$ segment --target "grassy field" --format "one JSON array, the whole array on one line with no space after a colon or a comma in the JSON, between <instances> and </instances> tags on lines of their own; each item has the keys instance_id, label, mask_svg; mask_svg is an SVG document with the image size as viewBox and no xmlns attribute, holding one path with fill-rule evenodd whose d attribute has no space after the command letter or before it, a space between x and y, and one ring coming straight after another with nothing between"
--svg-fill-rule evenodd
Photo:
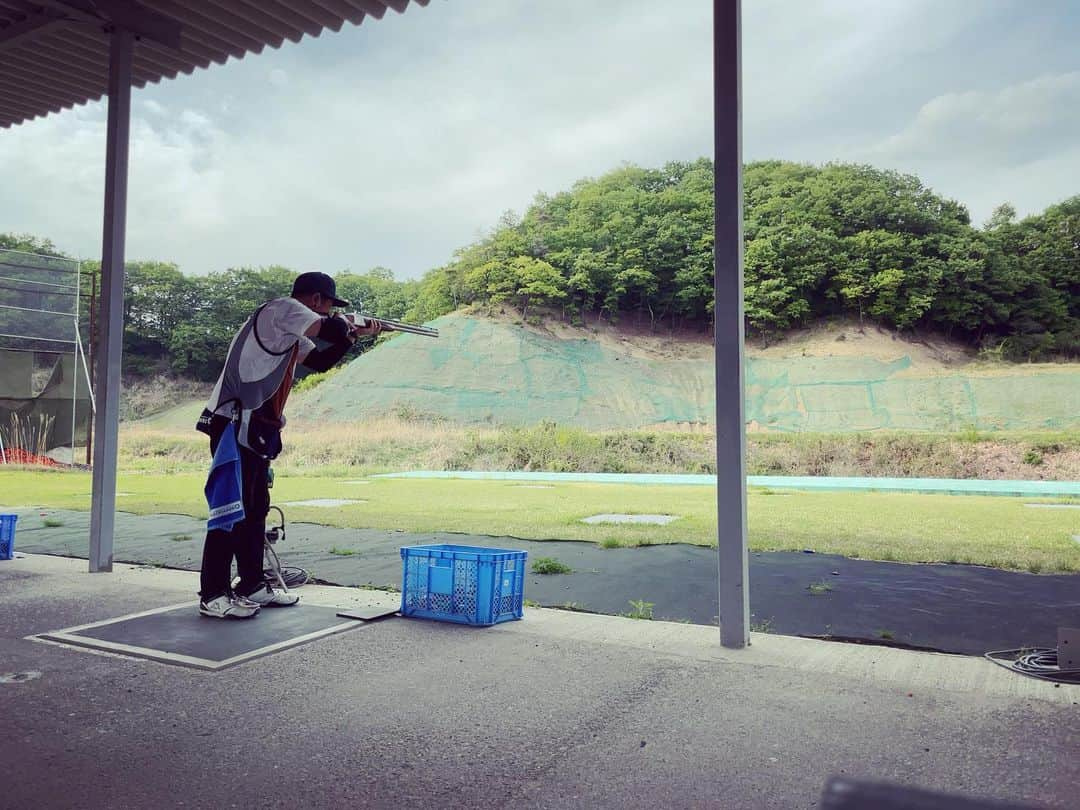
<instances>
[{"instance_id":1,"label":"grassy field","mask_svg":"<svg viewBox=\"0 0 1080 810\"><path fill-rule=\"evenodd\" d=\"M349 478L279 473L272 494L275 504L318 498L338 498L362 501L335 508L286 506L288 519L346 527L367 527L422 532L445 531L539 539L584 540L610 546L682 542L714 546L716 537L715 490L710 487L559 483L539 488L514 482L406 479L365 479L354 473ZM967 563L1036 572L1080 572L1080 546L1072 537L1080 533L1080 512L1073 509L1034 509L1015 498L867 493L812 493L751 490L748 507L751 550L810 550L878 560ZM204 471L171 473L121 472L117 484L119 509L137 514L174 513L206 517L202 490ZM4 507L29 506L89 510L90 475L78 472L48 472L12 469L0 471L0 502ZM654 513L679 515L679 519L667 525L588 525L580 519L598 513Z\"/></svg>"}]
</instances>

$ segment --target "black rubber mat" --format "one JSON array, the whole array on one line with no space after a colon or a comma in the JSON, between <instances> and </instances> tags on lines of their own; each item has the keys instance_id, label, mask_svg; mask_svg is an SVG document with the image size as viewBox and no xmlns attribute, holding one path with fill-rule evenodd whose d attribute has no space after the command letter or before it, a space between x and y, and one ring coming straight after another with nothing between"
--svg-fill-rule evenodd
<instances>
[{"instance_id":1,"label":"black rubber mat","mask_svg":"<svg viewBox=\"0 0 1080 810\"><path fill-rule=\"evenodd\" d=\"M337 608L302 604L288 608L264 609L255 617L243 620L224 620L202 616L194 602L83 626L42 633L38 637L51 641L149 659L177 665L209 670L218 670L289 648L335 633L361 626L361 623L337 617Z\"/></svg>"},{"instance_id":2,"label":"black rubber mat","mask_svg":"<svg viewBox=\"0 0 1080 810\"><path fill-rule=\"evenodd\" d=\"M1080 574L1040 575L961 565L921 565L849 559L833 555L782 552L750 554L751 623L754 629L792 635L822 636L933 649L968 654L1030 646L1055 647L1058 626L1080 626ZM527 550L531 559L552 556L575 570L571 575L528 575L524 597L543 606L566 606L609 615L636 611L631 602L650 603L654 618L707 624L717 621L717 557L715 549L680 544L607 550L590 543L567 541L528 541L511 538L447 534L414 534L377 530L340 529L313 524L289 523L286 541L276 546L284 564L304 567L322 582L341 585L401 588L400 546L447 543ZM139 517L119 512L116 517L115 559L119 562L149 563L198 570L205 523L186 516L162 515ZM89 514L77 512L54 513L64 527L19 527L18 551L87 556ZM332 554L330 549L347 550L350 555Z\"/></svg>"}]
</instances>

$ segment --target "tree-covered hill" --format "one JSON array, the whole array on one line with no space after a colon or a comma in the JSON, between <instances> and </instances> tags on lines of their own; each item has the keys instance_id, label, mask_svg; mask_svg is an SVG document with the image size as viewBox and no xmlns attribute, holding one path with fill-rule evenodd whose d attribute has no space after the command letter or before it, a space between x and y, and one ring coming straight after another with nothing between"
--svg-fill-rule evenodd
<instances>
[{"instance_id":1,"label":"tree-covered hill","mask_svg":"<svg viewBox=\"0 0 1080 810\"><path fill-rule=\"evenodd\" d=\"M826 316L853 315L900 329L935 329L1016 360L1080 355L1080 195L1018 222L1013 207L1003 203L983 229L972 227L965 206L932 193L916 177L859 165L831 164L819 167L780 161L749 163L744 174L745 289L747 328L754 334L778 333ZM658 170L627 166L553 196L539 194L520 220L507 215L486 239L460 250L451 263L426 275L410 314L428 319L471 302L514 302L525 314L535 306L555 307L574 319L593 311L606 318L643 317L657 327L695 321L707 327L712 308L712 163L704 158L693 163L670 163Z\"/></svg>"},{"instance_id":2,"label":"tree-covered hill","mask_svg":"<svg viewBox=\"0 0 1080 810\"><path fill-rule=\"evenodd\" d=\"M745 295L747 333L770 339L825 317L852 316L901 330L935 330L1007 359L1033 360L1080 357L1080 195L1018 221L1012 206L1003 203L983 227L974 227L963 204L937 196L915 177L862 165L766 161L747 164L744 175ZM449 264L431 270L419 281L397 281L387 268L335 274L341 295L384 317L426 321L470 304L512 304L527 318L560 317L573 324L592 318L648 324L655 330L710 328L712 308L713 166L706 158L650 169L627 165L553 195L539 193L521 217L506 213L486 237L457 251ZM267 298L287 294L296 271L284 267L232 268L200 277L184 275L174 263L134 261L126 266L125 369L132 372L168 370L205 381L217 376L231 334L255 307ZM0 247L56 254L48 239L0 234Z\"/></svg>"}]
</instances>

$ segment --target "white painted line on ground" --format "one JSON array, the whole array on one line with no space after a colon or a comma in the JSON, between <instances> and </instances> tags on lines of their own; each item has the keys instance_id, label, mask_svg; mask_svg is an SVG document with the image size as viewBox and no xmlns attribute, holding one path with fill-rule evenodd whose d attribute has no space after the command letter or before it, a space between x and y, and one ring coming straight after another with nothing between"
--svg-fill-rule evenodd
<instances>
[{"instance_id":1,"label":"white painted line on ground","mask_svg":"<svg viewBox=\"0 0 1080 810\"><path fill-rule=\"evenodd\" d=\"M143 647L135 645L130 645L83 636L64 633L43 633L38 637L44 640L57 642L77 648L101 649L120 654L125 654L129 657L155 660L165 663L179 664L201 669L214 670L222 668L223 662Z\"/></svg>"},{"instance_id":2,"label":"white painted line on ground","mask_svg":"<svg viewBox=\"0 0 1080 810\"><path fill-rule=\"evenodd\" d=\"M24 640L55 647L70 650L74 649L79 652L96 655L104 657L128 660L145 660L135 656L91 648L87 647L75 646L65 642L54 641L50 639L39 636L25 636Z\"/></svg>"},{"instance_id":3,"label":"white painted line on ground","mask_svg":"<svg viewBox=\"0 0 1080 810\"><path fill-rule=\"evenodd\" d=\"M1062 509L1080 509L1080 504L1050 503L1024 503L1024 507L1035 508Z\"/></svg>"},{"instance_id":4,"label":"white painted line on ground","mask_svg":"<svg viewBox=\"0 0 1080 810\"><path fill-rule=\"evenodd\" d=\"M656 514L598 514L583 519L579 522L594 524L599 523L611 523L622 524L631 523L642 524L665 525L679 518L680 516Z\"/></svg>"},{"instance_id":5,"label":"white painted line on ground","mask_svg":"<svg viewBox=\"0 0 1080 810\"><path fill-rule=\"evenodd\" d=\"M68 634L132 619L171 611L183 607L198 606L198 601L186 601L162 607L120 616L82 625L64 628L54 631L49 631L41 635L52 635Z\"/></svg>"}]
</instances>

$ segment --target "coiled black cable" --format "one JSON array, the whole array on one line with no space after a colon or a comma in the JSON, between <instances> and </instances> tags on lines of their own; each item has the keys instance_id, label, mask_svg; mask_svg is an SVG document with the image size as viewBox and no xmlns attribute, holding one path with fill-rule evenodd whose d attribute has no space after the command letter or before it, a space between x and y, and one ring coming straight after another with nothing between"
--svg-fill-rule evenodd
<instances>
[{"instance_id":1,"label":"coiled black cable","mask_svg":"<svg viewBox=\"0 0 1080 810\"><path fill-rule=\"evenodd\" d=\"M311 581L311 575L304 569L297 566L283 566L281 569L281 576L288 588L297 588ZM266 573L268 579L276 581L276 576L272 570L268 570Z\"/></svg>"},{"instance_id":2,"label":"coiled black cable","mask_svg":"<svg viewBox=\"0 0 1080 810\"><path fill-rule=\"evenodd\" d=\"M1009 650L987 652L984 657L998 665L1027 676L1060 683L1080 683L1080 669L1061 670L1058 661L1058 652L1056 648L1021 648ZM997 656L1013 656L1006 660Z\"/></svg>"}]
</instances>

